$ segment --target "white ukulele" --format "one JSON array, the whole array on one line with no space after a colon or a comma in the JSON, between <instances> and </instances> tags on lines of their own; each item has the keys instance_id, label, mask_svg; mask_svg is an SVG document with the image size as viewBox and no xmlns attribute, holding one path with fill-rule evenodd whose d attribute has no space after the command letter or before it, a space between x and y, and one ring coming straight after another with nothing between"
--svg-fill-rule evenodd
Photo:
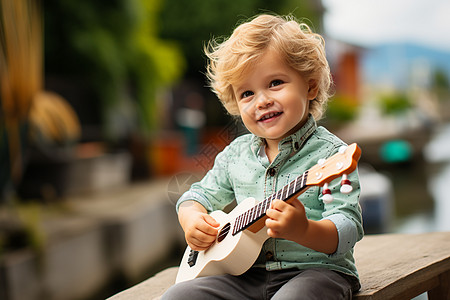
<instances>
[{"instance_id":1,"label":"white ukulele","mask_svg":"<svg viewBox=\"0 0 450 300\"><path fill-rule=\"evenodd\" d=\"M307 189L312 186L323 185L324 202L332 202L332 197L327 183L342 175L343 176L341 192L346 193L351 192L351 186L346 174L353 172L356 168L361 152L360 148L354 143L347 147L343 147L333 156L325 160L321 159L318 164L308 170L277 192L261 202L257 202L254 198L248 198L235 207L229 214L219 211L215 211L210 214L220 225L216 241L209 249L202 251L195 251L187 247L182 259L175 283L181 282L199 277L224 274L240 275L249 269L257 259L263 244L268 238L266 230L261 230L264 226L266 212L270 207L273 200L278 199L289 202L296 198Z\"/></svg>"}]
</instances>

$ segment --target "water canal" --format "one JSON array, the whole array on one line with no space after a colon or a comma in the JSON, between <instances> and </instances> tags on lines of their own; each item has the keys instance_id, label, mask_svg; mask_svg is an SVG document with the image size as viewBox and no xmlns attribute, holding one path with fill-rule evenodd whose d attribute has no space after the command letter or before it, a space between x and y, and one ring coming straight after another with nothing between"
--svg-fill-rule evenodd
<instances>
[{"instance_id":1,"label":"water canal","mask_svg":"<svg viewBox=\"0 0 450 300\"><path fill-rule=\"evenodd\" d=\"M422 149L421 159L416 159L409 163L396 166L392 166L381 171L388 176L392 183L393 193L393 220L391 228L391 232L416 233L435 231L450 231L450 123L438 127L432 132L429 140Z\"/></svg>"}]
</instances>

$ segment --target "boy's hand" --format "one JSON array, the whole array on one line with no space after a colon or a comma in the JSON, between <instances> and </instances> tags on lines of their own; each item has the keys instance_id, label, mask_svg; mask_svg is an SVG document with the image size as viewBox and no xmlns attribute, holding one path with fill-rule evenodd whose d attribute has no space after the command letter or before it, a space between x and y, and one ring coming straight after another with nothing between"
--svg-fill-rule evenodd
<instances>
[{"instance_id":1,"label":"boy's hand","mask_svg":"<svg viewBox=\"0 0 450 300\"><path fill-rule=\"evenodd\" d=\"M207 210L198 203L193 201L189 201L182 204L179 209L178 217L185 234L185 238L187 243L191 249L199 251L208 249L214 242L218 233L217 227L221 225L205 211Z\"/></svg>"},{"instance_id":2,"label":"boy's hand","mask_svg":"<svg viewBox=\"0 0 450 300\"><path fill-rule=\"evenodd\" d=\"M301 236L307 231L309 223L308 219L306 218L305 209L302 203L297 199L295 199L289 204L283 201L277 199L272 202L271 208L267 210L266 214L268 218L266 219L267 233L271 238L282 238L293 241L298 241Z\"/></svg>"},{"instance_id":3,"label":"boy's hand","mask_svg":"<svg viewBox=\"0 0 450 300\"><path fill-rule=\"evenodd\" d=\"M327 254L331 254L335 252L337 248L339 240L338 233L336 227L332 221L327 219L316 221L307 219L304 206L298 199L294 199L290 204L280 200L274 200L270 209L266 211L267 218L265 223L269 237L276 238L283 238L297 243L304 246Z\"/></svg>"}]
</instances>

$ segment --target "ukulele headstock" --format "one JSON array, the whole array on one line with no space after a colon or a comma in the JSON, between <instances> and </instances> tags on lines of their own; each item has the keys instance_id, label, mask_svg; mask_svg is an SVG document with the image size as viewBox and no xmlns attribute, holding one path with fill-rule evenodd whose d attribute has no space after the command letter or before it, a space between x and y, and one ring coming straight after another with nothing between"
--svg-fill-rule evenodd
<instances>
[{"instance_id":1,"label":"ukulele headstock","mask_svg":"<svg viewBox=\"0 0 450 300\"><path fill-rule=\"evenodd\" d=\"M361 155L361 150L357 144L354 143L346 147L341 147L338 153L325 160L320 160L318 164L309 169L306 185L313 186L321 186L345 174L348 174L352 172L356 169L358 161Z\"/></svg>"}]
</instances>

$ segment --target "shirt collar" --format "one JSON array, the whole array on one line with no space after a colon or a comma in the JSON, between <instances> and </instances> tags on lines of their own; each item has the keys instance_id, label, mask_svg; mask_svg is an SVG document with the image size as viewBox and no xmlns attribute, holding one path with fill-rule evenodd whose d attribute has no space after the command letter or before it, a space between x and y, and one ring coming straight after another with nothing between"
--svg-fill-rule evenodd
<instances>
[{"instance_id":1,"label":"shirt collar","mask_svg":"<svg viewBox=\"0 0 450 300\"><path fill-rule=\"evenodd\" d=\"M280 141L279 146L280 151L283 148L290 147L296 152L300 150L304 143L309 137L317 128L317 123L310 113L305 124L296 132ZM257 156L258 152L265 143L264 139L260 137L253 135L252 140L251 146L252 152Z\"/></svg>"}]
</instances>

